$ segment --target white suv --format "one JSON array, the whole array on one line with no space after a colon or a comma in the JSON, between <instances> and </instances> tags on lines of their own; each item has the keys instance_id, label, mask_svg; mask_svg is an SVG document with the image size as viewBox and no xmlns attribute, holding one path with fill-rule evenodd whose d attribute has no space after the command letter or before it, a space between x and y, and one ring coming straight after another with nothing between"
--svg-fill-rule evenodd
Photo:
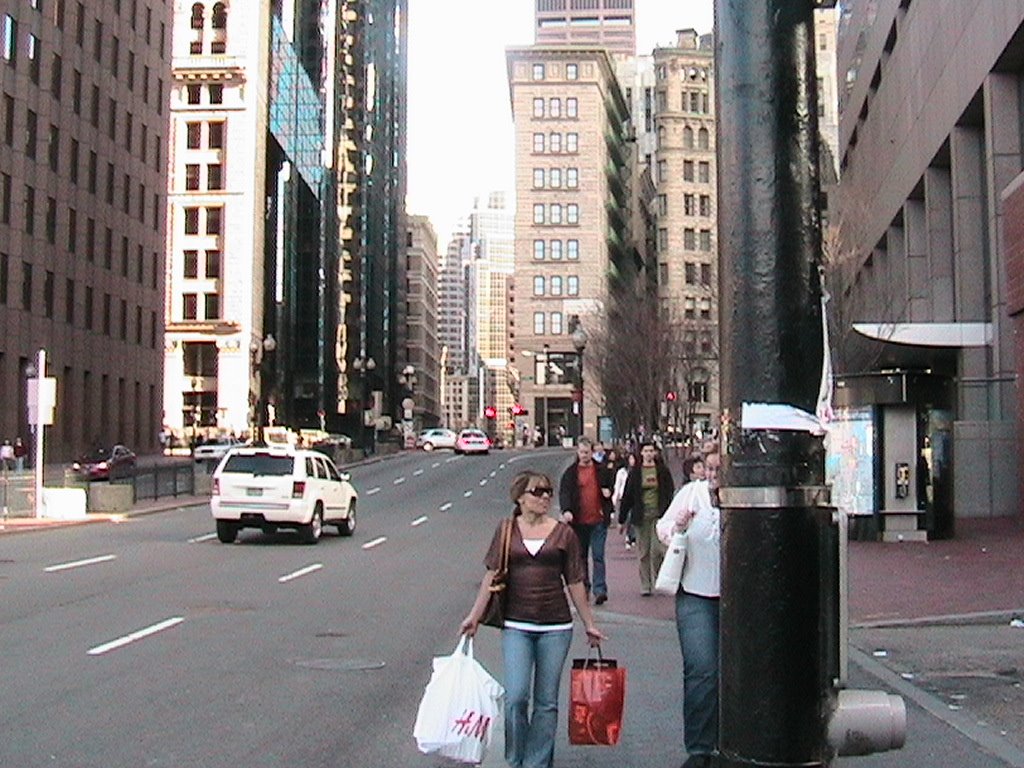
<instances>
[{"instance_id":1,"label":"white suv","mask_svg":"<svg viewBox=\"0 0 1024 768\"><path fill-rule=\"evenodd\" d=\"M307 543L314 544L320 539L324 523L336 526L343 537L353 535L356 525L356 507L358 495L351 483L349 474L340 472L330 458L315 451L296 449L287 446L247 447L231 449L214 472L211 506L219 540L225 543L233 542L241 528L254 527L270 533L279 528L296 528Z\"/></svg>"}]
</instances>

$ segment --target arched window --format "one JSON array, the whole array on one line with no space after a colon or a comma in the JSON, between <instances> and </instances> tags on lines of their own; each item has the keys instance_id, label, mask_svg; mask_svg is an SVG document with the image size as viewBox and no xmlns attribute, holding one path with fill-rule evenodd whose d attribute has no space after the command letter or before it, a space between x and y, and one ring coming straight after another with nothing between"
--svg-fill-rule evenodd
<instances>
[{"instance_id":1,"label":"arched window","mask_svg":"<svg viewBox=\"0 0 1024 768\"><path fill-rule=\"evenodd\" d=\"M205 10L203 3L196 3L192 6L191 13L191 23L190 25L192 29L203 30Z\"/></svg>"},{"instance_id":2,"label":"arched window","mask_svg":"<svg viewBox=\"0 0 1024 768\"><path fill-rule=\"evenodd\" d=\"M221 30L226 29L227 17L227 11L225 3L216 3L213 8L212 23L212 28Z\"/></svg>"},{"instance_id":3,"label":"arched window","mask_svg":"<svg viewBox=\"0 0 1024 768\"><path fill-rule=\"evenodd\" d=\"M684 148L688 149L692 149L694 146L694 137L692 128L686 126L683 130L683 144Z\"/></svg>"},{"instance_id":4,"label":"arched window","mask_svg":"<svg viewBox=\"0 0 1024 768\"><path fill-rule=\"evenodd\" d=\"M705 128L702 127L699 131L698 136L698 148L704 150L709 149L709 131Z\"/></svg>"}]
</instances>

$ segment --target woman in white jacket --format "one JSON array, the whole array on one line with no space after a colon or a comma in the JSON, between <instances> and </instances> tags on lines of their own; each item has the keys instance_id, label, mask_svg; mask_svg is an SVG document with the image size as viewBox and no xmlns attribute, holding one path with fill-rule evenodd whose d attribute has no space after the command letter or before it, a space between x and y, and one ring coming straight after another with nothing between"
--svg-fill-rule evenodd
<instances>
[{"instance_id":1,"label":"woman in white jacket","mask_svg":"<svg viewBox=\"0 0 1024 768\"><path fill-rule=\"evenodd\" d=\"M696 480L681 489L657 524L657 534L667 546L676 532L687 531L686 559L681 582L676 595L676 622L684 664L684 742L688 757L682 768L708 768L717 749L718 727L719 601L720 593L719 563L720 553L720 531L717 498L719 455L711 452L705 459L706 480Z\"/></svg>"}]
</instances>

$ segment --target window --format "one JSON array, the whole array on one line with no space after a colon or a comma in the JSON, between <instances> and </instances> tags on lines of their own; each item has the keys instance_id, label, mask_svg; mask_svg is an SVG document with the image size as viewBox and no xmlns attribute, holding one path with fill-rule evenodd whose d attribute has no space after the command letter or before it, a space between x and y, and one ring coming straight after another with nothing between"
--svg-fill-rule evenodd
<instances>
[{"instance_id":1,"label":"window","mask_svg":"<svg viewBox=\"0 0 1024 768\"><path fill-rule=\"evenodd\" d=\"M184 232L188 235L195 235L199 233L199 208L190 207L184 209Z\"/></svg>"},{"instance_id":2,"label":"window","mask_svg":"<svg viewBox=\"0 0 1024 768\"><path fill-rule=\"evenodd\" d=\"M545 292L545 278L540 275L534 276L533 285L533 296L543 296Z\"/></svg>"},{"instance_id":3,"label":"window","mask_svg":"<svg viewBox=\"0 0 1024 768\"><path fill-rule=\"evenodd\" d=\"M707 286L711 286L711 265L706 263L700 265L700 280L702 285Z\"/></svg>"},{"instance_id":4,"label":"window","mask_svg":"<svg viewBox=\"0 0 1024 768\"><path fill-rule=\"evenodd\" d=\"M706 382L691 382L688 386L688 398L690 402L695 402L706 403L708 400L708 386Z\"/></svg>"},{"instance_id":5,"label":"window","mask_svg":"<svg viewBox=\"0 0 1024 768\"><path fill-rule=\"evenodd\" d=\"M683 177L684 181L694 182L694 162L686 159L683 163ZM665 161L659 161L659 166Z\"/></svg>"},{"instance_id":6,"label":"window","mask_svg":"<svg viewBox=\"0 0 1024 768\"><path fill-rule=\"evenodd\" d=\"M570 153L574 153L578 152L578 133L568 133L566 136L566 151Z\"/></svg>"},{"instance_id":7,"label":"window","mask_svg":"<svg viewBox=\"0 0 1024 768\"><path fill-rule=\"evenodd\" d=\"M535 168L533 172L533 187L537 189L543 188L545 185L545 170L540 168Z\"/></svg>"},{"instance_id":8,"label":"window","mask_svg":"<svg viewBox=\"0 0 1024 768\"><path fill-rule=\"evenodd\" d=\"M206 208L206 235L220 235L222 231L222 208Z\"/></svg>"},{"instance_id":9,"label":"window","mask_svg":"<svg viewBox=\"0 0 1024 768\"><path fill-rule=\"evenodd\" d=\"M657 164L657 173L659 182L666 182L668 179L668 165L666 160L659 160ZM685 178L685 168L688 161L684 161L684 180Z\"/></svg>"},{"instance_id":10,"label":"window","mask_svg":"<svg viewBox=\"0 0 1024 768\"><path fill-rule=\"evenodd\" d=\"M38 116L34 111L30 110L27 112L25 142L25 153L27 157L35 159L36 155L37 149Z\"/></svg>"},{"instance_id":11,"label":"window","mask_svg":"<svg viewBox=\"0 0 1024 768\"><path fill-rule=\"evenodd\" d=\"M56 244L57 222L57 204L56 199L52 197L47 197L47 207L45 217L45 233L48 244Z\"/></svg>"},{"instance_id":12,"label":"window","mask_svg":"<svg viewBox=\"0 0 1024 768\"><path fill-rule=\"evenodd\" d=\"M217 29L221 30L226 29L227 17L226 7L224 3L216 3L213 8L212 21L211 25L213 29Z\"/></svg>"},{"instance_id":13,"label":"window","mask_svg":"<svg viewBox=\"0 0 1024 768\"><path fill-rule=\"evenodd\" d=\"M563 244L561 240L552 240L549 245L550 251L550 256L551 260L558 261L562 259L563 249Z\"/></svg>"},{"instance_id":14,"label":"window","mask_svg":"<svg viewBox=\"0 0 1024 768\"><path fill-rule=\"evenodd\" d=\"M696 231L691 228L686 228L684 231L684 249L690 251L696 250Z\"/></svg>"},{"instance_id":15,"label":"window","mask_svg":"<svg viewBox=\"0 0 1024 768\"><path fill-rule=\"evenodd\" d=\"M708 150L710 147L710 134L708 130L702 127L698 133L698 148L702 150Z\"/></svg>"},{"instance_id":16,"label":"window","mask_svg":"<svg viewBox=\"0 0 1024 768\"><path fill-rule=\"evenodd\" d=\"M105 199L108 204L113 204L114 200L115 184L115 167L113 163L107 163L106 186L106 190Z\"/></svg>"},{"instance_id":17,"label":"window","mask_svg":"<svg viewBox=\"0 0 1024 768\"><path fill-rule=\"evenodd\" d=\"M700 313L701 319L710 319L711 315L711 300L708 298L704 298L700 300Z\"/></svg>"},{"instance_id":18,"label":"window","mask_svg":"<svg viewBox=\"0 0 1024 768\"><path fill-rule=\"evenodd\" d=\"M35 232L35 189L30 186L26 185L25 190L24 219L25 232L31 235Z\"/></svg>"},{"instance_id":19,"label":"window","mask_svg":"<svg viewBox=\"0 0 1024 768\"><path fill-rule=\"evenodd\" d=\"M550 178L549 184L551 188L561 188L561 169L555 168L550 169L549 180Z\"/></svg>"},{"instance_id":20,"label":"window","mask_svg":"<svg viewBox=\"0 0 1024 768\"><path fill-rule=\"evenodd\" d=\"M182 316L184 320L194 320L198 319L198 295L193 293L188 293L183 295Z\"/></svg>"},{"instance_id":21,"label":"window","mask_svg":"<svg viewBox=\"0 0 1024 768\"><path fill-rule=\"evenodd\" d=\"M9 255L5 253L0 253L0 305L6 305L8 301L9 271Z\"/></svg>"},{"instance_id":22,"label":"window","mask_svg":"<svg viewBox=\"0 0 1024 768\"><path fill-rule=\"evenodd\" d=\"M544 204L534 204L533 209L533 220L534 224L545 224L545 208Z\"/></svg>"},{"instance_id":23,"label":"window","mask_svg":"<svg viewBox=\"0 0 1024 768\"><path fill-rule=\"evenodd\" d=\"M710 183L710 163L701 161L698 166L698 181L701 183Z\"/></svg>"},{"instance_id":24,"label":"window","mask_svg":"<svg viewBox=\"0 0 1024 768\"><path fill-rule=\"evenodd\" d=\"M575 296L579 295L579 277L575 275L569 275L566 280L566 291L568 296Z\"/></svg>"},{"instance_id":25,"label":"window","mask_svg":"<svg viewBox=\"0 0 1024 768\"><path fill-rule=\"evenodd\" d=\"M123 236L121 246L121 275L127 278L129 274L130 246L128 237Z\"/></svg>"},{"instance_id":26,"label":"window","mask_svg":"<svg viewBox=\"0 0 1024 768\"><path fill-rule=\"evenodd\" d=\"M545 319L545 313L541 312L535 312L533 316L533 330L535 335L544 335L546 326Z\"/></svg>"},{"instance_id":27,"label":"window","mask_svg":"<svg viewBox=\"0 0 1024 768\"><path fill-rule=\"evenodd\" d=\"M694 149L694 134L692 128L688 126L685 126L682 133L683 139L683 147L686 149ZM659 127L659 139L662 139L661 130ZM661 140L659 140L659 144L661 144Z\"/></svg>"},{"instance_id":28,"label":"window","mask_svg":"<svg viewBox=\"0 0 1024 768\"><path fill-rule=\"evenodd\" d=\"M545 257L545 240L533 240L533 256L534 260L543 260Z\"/></svg>"},{"instance_id":29,"label":"window","mask_svg":"<svg viewBox=\"0 0 1024 768\"><path fill-rule=\"evenodd\" d=\"M76 253L77 245L77 211L71 207L68 212L67 250L72 254Z\"/></svg>"},{"instance_id":30,"label":"window","mask_svg":"<svg viewBox=\"0 0 1024 768\"><path fill-rule=\"evenodd\" d=\"M5 172L0 175L0 223L7 224L11 224L12 204L12 177Z\"/></svg>"},{"instance_id":31,"label":"window","mask_svg":"<svg viewBox=\"0 0 1024 768\"><path fill-rule=\"evenodd\" d=\"M51 271L46 271L44 277L43 293L44 305L44 316L52 319L54 312L55 274Z\"/></svg>"},{"instance_id":32,"label":"window","mask_svg":"<svg viewBox=\"0 0 1024 768\"><path fill-rule=\"evenodd\" d=\"M569 118L578 118L578 98L568 98L566 101L566 116Z\"/></svg>"},{"instance_id":33,"label":"window","mask_svg":"<svg viewBox=\"0 0 1024 768\"><path fill-rule=\"evenodd\" d=\"M574 63L570 63L566 65L566 76L567 80L578 80L578 64Z\"/></svg>"},{"instance_id":34,"label":"window","mask_svg":"<svg viewBox=\"0 0 1024 768\"><path fill-rule=\"evenodd\" d=\"M49 166L52 171L57 172L59 167L60 131L57 125L51 125L49 130L48 153L48 160Z\"/></svg>"},{"instance_id":35,"label":"window","mask_svg":"<svg viewBox=\"0 0 1024 768\"><path fill-rule=\"evenodd\" d=\"M550 333L553 335L561 335L563 332L563 316L561 312L552 312L550 318Z\"/></svg>"},{"instance_id":36,"label":"window","mask_svg":"<svg viewBox=\"0 0 1024 768\"><path fill-rule=\"evenodd\" d=\"M95 194L97 190L98 176L98 158L95 151L90 151L87 169L87 188L90 193Z\"/></svg>"},{"instance_id":37,"label":"window","mask_svg":"<svg viewBox=\"0 0 1024 768\"><path fill-rule=\"evenodd\" d=\"M69 165L69 171L70 181L77 185L79 180L79 175L80 145L77 139L72 139L70 148Z\"/></svg>"},{"instance_id":38,"label":"window","mask_svg":"<svg viewBox=\"0 0 1024 768\"><path fill-rule=\"evenodd\" d=\"M658 263L658 285L664 287L668 287L670 276L668 264L664 262Z\"/></svg>"},{"instance_id":39,"label":"window","mask_svg":"<svg viewBox=\"0 0 1024 768\"><path fill-rule=\"evenodd\" d=\"M186 164L185 169L185 189L191 191L198 190L199 186L200 166L197 164Z\"/></svg>"},{"instance_id":40,"label":"window","mask_svg":"<svg viewBox=\"0 0 1024 768\"><path fill-rule=\"evenodd\" d=\"M186 102L190 105L197 105L200 103L201 95L201 86L196 84L188 84L186 87Z\"/></svg>"},{"instance_id":41,"label":"window","mask_svg":"<svg viewBox=\"0 0 1024 768\"><path fill-rule=\"evenodd\" d=\"M88 218L86 225L86 257L89 262L94 262L96 254L96 221L92 218Z\"/></svg>"},{"instance_id":42,"label":"window","mask_svg":"<svg viewBox=\"0 0 1024 768\"><path fill-rule=\"evenodd\" d=\"M219 149L223 147L224 137L224 121L212 122L208 124L208 148L213 149Z\"/></svg>"},{"instance_id":43,"label":"window","mask_svg":"<svg viewBox=\"0 0 1024 768\"><path fill-rule=\"evenodd\" d=\"M28 34L28 40L27 51L29 62L29 75L32 82L38 84L40 79L41 63L41 55L39 38L32 34Z\"/></svg>"},{"instance_id":44,"label":"window","mask_svg":"<svg viewBox=\"0 0 1024 768\"><path fill-rule=\"evenodd\" d=\"M685 281L687 285L694 285L697 281L697 264L692 262L685 262Z\"/></svg>"},{"instance_id":45,"label":"window","mask_svg":"<svg viewBox=\"0 0 1024 768\"><path fill-rule=\"evenodd\" d=\"M694 194L686 193L688 194L684 194L684 215L689 216L696 216L696 198Z\"/></svg>"},{"instance_id":46,"label":"window","mask_svg":"<svg viewBox=\"0 0 1024 768\"><path fill-rule=\"evenodd\" d=\"M2 55L4 60L11 66L16 66L17 38L17 23L13 17L8 14L4 14L0 27L0 45L2 45Z\"/></svg>"},{"instance_id":47,"label":"window","mask_svg":"<svg viewBox=\"0 0 1024 768\"><path fill-rule=\"evenodd\" d=\"M65 323L73 325L75 320L75 306L76 286L73 278L66 278L65 293Z\"/></svg>"},{"instance_id":48,"label":"window","mask_svg":"<svg viewBox=\"0 0 1024 768\"><path fill-rule=\"evenodd\" d=\"M212 84L208 86L209 102L211 104L223 104L223 94L224 88L222 84Z\"/></svg>"},{"instance_id":49,"label":"window","mask_svg":"<svg viewBox=\"0 0 1024 768\"><path fill-rule=\"evenodd\" d=\"M550 280L550 294L553 296L561 296L563 291L563 278L560 276L552 276Z\"/></svg>"},{"instance_id":50,"label":"window","mask_svg":"<svg viewBox=\"0 0 1024 768\"><path fill-rule=\"evenodd\" d=\"M14 140L15 112L15 101L13 96L4 93L4 142L9 146L13 146Z\"/></svg>"},{"instance_id":51,"label":"window","mask_svg":"<svg viewBox=\"0 0 1024 768\"><path fill-rule=\"evenodd\" d=\"M551 98L549 102L549 116L553 118L561 118L561 98Z\"/></svg>"},{"instance_id":52,"label":"window","mask_svg":"<svg viewBox=\"0 0 1024 768\"><path fill-rule=\"evenodd\" d=\"M220 318L220 295L215 293L204 294L204 317L208 320L215 320Z\"/></svg>"},{"instance_id":53,"label":"window","mask_svg":"<svg viewBox=\"0 0 1024 768\"><path fill-rule=\"evenodd\" d=\"M709 195L700 195L699 202L699 206L700 216L705 217L711 217L711 201Z\"/></svg>"},{"instance_id":54,"label":"window","mask_svg":"<svg viewBox=\"0 0 1024 768\"><path fill-rule=\"evenodd\" d=\"M533 153L543 153L545 150L545 135L542 133L533 133Z\"/></svg>"},{"instance_id":55,"label":"window","mask_svg":"<svg viewBox=\"0 0 1024 768\"><path fill-rule=\"evenodd\" d=\"M659 251L664 251L668 249L668 232L667 228L659 228L658 233L657 246Z\"/></svg>"},{"instance_id":56,"label":"window","mask_svg":"<svg viewBox=\"0 0 1024 768\"><path fill-rule=\"evenodd\" d=\"M579 180L579 173L577 168L566 168L566 187L572 189L578 188Z\"/></svg>"},{"instance_id":57,"label":"window","mask_svg":"<svg viewBox=\"0 0 1024 768\"><path fill-rule=\"evenodd\" d=\"M541 81L545 79L545 65L540 63L534 63L532 69L532 79L535 81Z\"/></svg>"},{"instance_id":58,"label":"window","mask_svg":"<svg viewBox=\"0 0 1024 768\"><path fill-rule=\"evenodd\" d=\"M84 311L84 326L86 330L93 330L94 304L94 290L92 286L86 286L85 292Z\"/></svg>"},{"instance_id":59,"label":"window","mask_svg":"<svg viewBox=\"0 0 1024 768\"><path fill-rule=\"evenodd\" d=\"M533 98L533 118L543 118L545 115L545 103L543 98Z\"/></svg>"},{"instance_id":60,"label":"window","mask_svg":"<svg viewBox=\"0 0 1024 768\"><path fill-rule=\"evenodd\" d=\"M90 116L90 124L95 127L99 127L100 97L100 91L99 87L94 85L91 91Z\"/></svg>"},{"instance_id":61,"label":"window","mask_svg":"<svg viewBox=\"0 0 1024 768\"><path fill-rule=\"evenodd\" d=\"M696 305L695 299L692 297L686 297L684 300L684 317L687 319L695 319L696 313L695 309Z\"/></svg>"},{"instance_id":62,"label":"window","mask_svg":"<svg viewBox=\"0 0 1024 768\"><path fill-rule=\"evenodd\" d=\"M127 71L127 86L130 91L134 91L135 80L136 58L134 51L129 50L128 54Z\"/></svg>"},{"instance_id":63,"label":"window","mask_svg":"<svg viewBox=\"0 0 1024 768\"><path fill-rule=\"evenodd\" d=\"M562 150L562 136L558 133L551 133L549 136L549 151L552 153L560 153Z\"/></svg>"},{"instance_id":64,"label":"window","mask_svg":"<svg viewBox=\"0 0 1024 768\"><path fill-rule=\"evenodd\" d=\"M111 56L111 73L116 79L119 75L120 43L119 37L112 37Z\"/></svg>"},{"instance_id":65,"label":"window","mask_svg":"<svg viewBox=\"0 0 1024 768\"><path fill-rule=\"evenodd\" d=\"M32 292L33 270L33 265L28 262L22 261L22 309L28 311L32 309Z\"/></svg>"},{"instance_id":66,"label":"window","mask_svg":"<svg viewBox=\"0 0 1024 768\"><path fill-rule=\"evenodd\" d=\"M579 241L575 239L569 239L566 244L566 259L574 261L579 260L580 255L579 252Z\"/></svg>"},{"instance_id":67,"label":"window","mask_svg":"<svg viewBox=\"0 0 1024 768\"><path fill-rule=\"evenodd\" d=\"M550 205L550 224L562 224L562 208L561 204L555 203Z\"/></svg>"},{"instance_id":68,"label":"window","mask_svg":"<svg viewBox=\"0 0 1024 768\"><path fill-rule=\"evenodd\" d=\"M708 253L711 249L711 231L707 229L702 229L699 234L700 238L700 250Z\"/></svg>"},{"instance_id":69,"label":"window","mask_svg":"<svg viewBox=\"0 0 1024 768\"><path fill-rule=\"evenodd\" d=\"M208 279L216 279L220 277L221 265L221 252L218 250L207 250L205 254L205 277Z\"/></svg>"},{"instance_id":70,"label":"window","mask_svg":"<svg viewBox=\"0 0 1024 768\"><path fill-rule=\"evenodd\" d=\"M223 169L221 164L211 164L207 166L207 190L224 190L223 177Z\"/></svg>"},{"instance_id":71,"label":"window","mask_svg":"<svg viewBox=\"0 0 1024 768\"><path fill-rule=\"evenodd\" d=\"M578 204L568 204L567 206L566 219L568 224L579 224L579 208Z\"/></svg>"}]
</instances>

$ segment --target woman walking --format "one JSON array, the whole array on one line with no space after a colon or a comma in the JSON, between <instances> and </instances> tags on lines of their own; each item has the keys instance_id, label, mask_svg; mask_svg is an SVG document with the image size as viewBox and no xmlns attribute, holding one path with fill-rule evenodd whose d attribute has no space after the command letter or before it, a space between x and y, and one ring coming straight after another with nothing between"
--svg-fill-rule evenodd
<instances>
[{"instance_id":1,"label":"woman walking","mask_svg":"<svg viewBox=\"0 0 1024 768\"><path fill-rule=\"evenodd\" d=\"M640 461L630 472L626 480L618 517L620 526L628 522L635 530L641 585L643 597L651 595L665 552L655 533L655 525L670 503L674 492L674 483L669 470L659 458L657 450L652 442L644 442L640 449Z\"/></svg>"},{"instance_id":2,"label":"woman walking","mask_svg":"<svg viewBox=\"0 0 1024 768\"><path fill-rule=\"evenodd\" d=\"M584 625L589 644L598 645L605 636L597 629L584 586L584 569L578 540L571 527L549 515L554 490L550 477L529 470L514 477L509 494L514 504L502 644L505 673L505 759L513 768L550 768L553 760L561 675L571 642L573 622L566 595L566 589ZM459 628L462 633L473 637L486 609L492 579L501 564L502 525L498 526L484 561L487 568L472 609Z\"/></svg>"}]
</instances>

